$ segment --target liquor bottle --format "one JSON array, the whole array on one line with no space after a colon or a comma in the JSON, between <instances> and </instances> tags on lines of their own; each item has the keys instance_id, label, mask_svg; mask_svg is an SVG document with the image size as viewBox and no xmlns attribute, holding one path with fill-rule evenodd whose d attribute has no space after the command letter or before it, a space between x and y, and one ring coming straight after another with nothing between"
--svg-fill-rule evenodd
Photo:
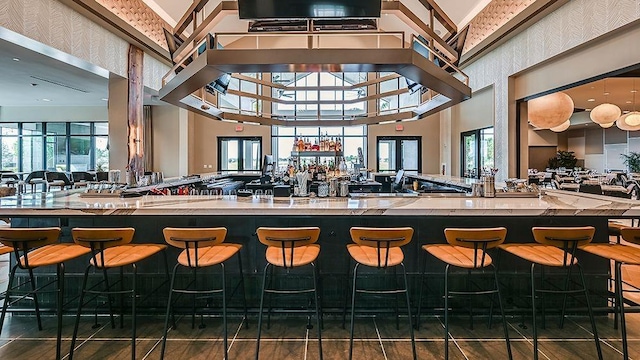
<instances>
[{"instance_id":1,"label":"liquor bottle","mask_svg":"<svg viewBox=\"0 0 640 360\"><path fill-rule=\"evenodd\" d=\"M332 137L329 143L329 151L336 151L336 145L333 137Z\"/></svg>"},{"instance_id":2,"label":"liquor bottle","mask_svg":"<svg viewBox=\"0 0 640 360\"><path fill-rule=\"evenodd\" d=\"M298 140L297 136L296 136L293 143L292 150L293 151L295 152L299 150Z\"/></svg>"},{"instance_id":3,"label":"liquor bottle","mask_svg":"<svg viewBox=\"0 0 640 360\"><path fill-rule=\"evenodd\" d=\"M299 138L298 143L298 151L304 151L304 140L301 138Z\"/></svg>"},{"instance_id":4,"label":"liquor bottle","mask_svg":"<svg viewBox=\"0 0 640 360\"><path fill-rule=\"evenodd\" d=\"M342 150L342 144L340 138L338 138L340 137L336 138L336 152L341 152Z\"/></svg>"},{"instance_id":5,"label":"liquor bottle","mask_svg":"<svg viewBox=\"0 0 640 360\"><path fill-rule=\"evenodd\" d=\"M326 151L325 148L325 141L323 136L321 134L320 137L320 151Z\"/></svg>"},{"instance_id":6,"label":"liquor bottle","mask_svg":"<svg viewBox=\"0 0 640 360\"><path fill-rule=\"evenodd\" d=\"M318 139L316 139L318 138L314 139L314 143L312 147L312 151L319 151L320 149L320 147L318 143Z\"/></svg>"}]
</instances>

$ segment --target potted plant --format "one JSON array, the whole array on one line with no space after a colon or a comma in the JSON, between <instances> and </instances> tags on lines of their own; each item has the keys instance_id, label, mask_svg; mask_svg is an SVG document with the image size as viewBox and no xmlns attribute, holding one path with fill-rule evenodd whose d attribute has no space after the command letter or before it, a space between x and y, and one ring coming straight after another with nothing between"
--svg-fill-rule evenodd
<instances>
[{"instance_id":1,"label":"potted plant","mask_svg":"<svg viewBox=\"0 0 640 360\"><path fill-rule=\"evenodd\" d=\"M623 157L623 162L628 169L630 173L640 173L640 153L636 152L631 152L627 154L621 154L622 159Z\"/></svg>"},{"instance_id":2,"label":"potted plant","mask_svg":"<svg viewBox=\"0 0 640 360\"><path fill-rule=\"evenodd\" d=\"M578 163L573 151L558 151L556 157L549 159L548 164L548 168L553 169L562 168L573 169L576 165Z\"/></svg>"}]
</instances>

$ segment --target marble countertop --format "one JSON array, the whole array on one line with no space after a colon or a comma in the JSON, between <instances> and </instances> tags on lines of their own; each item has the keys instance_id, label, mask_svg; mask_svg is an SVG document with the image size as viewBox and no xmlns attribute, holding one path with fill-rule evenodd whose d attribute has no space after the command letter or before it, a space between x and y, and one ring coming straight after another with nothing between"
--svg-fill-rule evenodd
<instances>
[{"instance_id":1,"label":"marble countertop","mask_svg":"<svg viewBox=\"0 0 640 360\"><path fill-rule=\"evenodd\" d=\"M311 216L336 215L355 216L360 215L391 216L600 216L613 218L620 217L640 217L640 202L621 198L583 194L565 191L550 190L543 196L532 198L481 198L465 196L444 196L438 193L432 196L361 198L291 198L255 199L251 197L233 199L228 196L218 199L208 196L146 196L134 198L104 197L81 197L79 193L59 192L47 194L44 198L39 195L25 195L20 199L13 197L0 198L0 217L23 216L142 215L220 215L291 216L300 215Z\"/></svg>"}]
</instances>

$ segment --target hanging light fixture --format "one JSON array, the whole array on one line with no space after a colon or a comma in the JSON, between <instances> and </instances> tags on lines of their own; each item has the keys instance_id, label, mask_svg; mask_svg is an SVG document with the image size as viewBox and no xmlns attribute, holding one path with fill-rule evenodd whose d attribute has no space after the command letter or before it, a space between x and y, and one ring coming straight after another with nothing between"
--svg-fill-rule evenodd
<instances>
[{"instance_id":1,"label":"hanging light fixture","mask_svg":"<svg viewBox=\"0 0 640 360\"><path fill-rule=\"evenodd\" d=\"M562 132L568 129L570 126L571 125L570 120L566 120L565 122L558 126L550 128L551 131L556 132Z\"/></svg>"},{"instance_id":2,"label":"hanging light fixture","mask_svg":"<svg viewBox=\"0 0 640 360\"><path fill-rule=\"evenodd\" d=\"M610 122L612 123L599 124L601 128L610 128L616 123L614 122Z\"/></svg>"},{"instance_id":3,"label":"hanging light fixture","mask_svg":"<svg viewBox=\"0 0 640 360\"><path fill-rule=\"evenodd\" d=\"M593 122L600 124L605 124L612 123L622 115L620 108L616 105L605 102L599 105L592 109L590 113L590 117ZM604 89L605 101L608 99L608 94L609 94L606 90L606 78L604 81Z\"/></svg>"},{"instance_id":4,"label":"hanging light fixture","mask_svg":"<svg viewBox=\"0 0 640 360\"><path fill-rule=\"evenodd\" d=\"M562 92L558 92L553 94L547 95L528 101L528 118L531 125L541 129L548 129L559 126L566 122L568 118L570 118L574 110L574 103L570 96Z\"/></svg>"},{"instance_id":5,"label":"hanging light fixture","mask_svg":"<svg viewBox=\"0 0 640 360\"><path fill-rule=\"evenodd\" d=\"M633 93L633 111L629 113L624 116L624 122L628 125L632 126L636 126L640 125L640 112L636 111L635 102L635 98L637 90L636 91L635 84L635 78L633 81L633 88L631 92Z\"/></svg>"}]
</instances>

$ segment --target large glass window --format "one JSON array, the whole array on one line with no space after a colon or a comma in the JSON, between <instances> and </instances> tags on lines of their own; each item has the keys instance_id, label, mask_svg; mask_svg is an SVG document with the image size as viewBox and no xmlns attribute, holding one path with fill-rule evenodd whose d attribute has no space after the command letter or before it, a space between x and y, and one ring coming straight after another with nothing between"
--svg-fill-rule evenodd
<instances>
[{"instance_id":1,"label":"large glass window","mask_svg":"<svg viewBox=\"0 0 640 360\"><path fill-rule=\"evenodd\" d=\"M401 76L380 82L378 90L380 95L389 95L381 97L378 103L379 109L381 115L402 112L417 106L420 102L420 91L417 91L419 87L416 88L416 91L400 91L403 89L407 88L407 79ZM387 73L383 72L378 74L380 78L396 75L395 73Z\"/></svg>"},{"instance_id":2,"label":"large glass window","mask_svg":"<svg viewBox=\"0 0 640 360\"><path fill-rule=\"evenodd\" d=\"M218 171L260 171L262 154L261 145L261 138L249 138L235 137L231 138L223 137L218 137Z\"/></svg>"},{"instance_id":3,"label":"large glass window","mask_svg":"<svg viewBox=\"0 0 640 360\"><path fill-rule=\"evenodd\" d=\"M0 126L1 147L0 160L0 165L2 170L16 172L19 168L19 145L18 138L19 140L18 123L2 123Z\"/></svg>"},{"instance_id":4,"label":"large glass window","mask_svg":"<svg viewBox=\"0 0 640 360\"><path fill-rule=\"evenodd\" d=\"M18 172L28 172L41 170L58 171L108 170L108 123L104 122L99 123L89 122L75 123L59 122L37 123L6 123L0 124L0 139L2 146L2 151L0 155L2 170Z\"/></svg>"}]
</instances>

